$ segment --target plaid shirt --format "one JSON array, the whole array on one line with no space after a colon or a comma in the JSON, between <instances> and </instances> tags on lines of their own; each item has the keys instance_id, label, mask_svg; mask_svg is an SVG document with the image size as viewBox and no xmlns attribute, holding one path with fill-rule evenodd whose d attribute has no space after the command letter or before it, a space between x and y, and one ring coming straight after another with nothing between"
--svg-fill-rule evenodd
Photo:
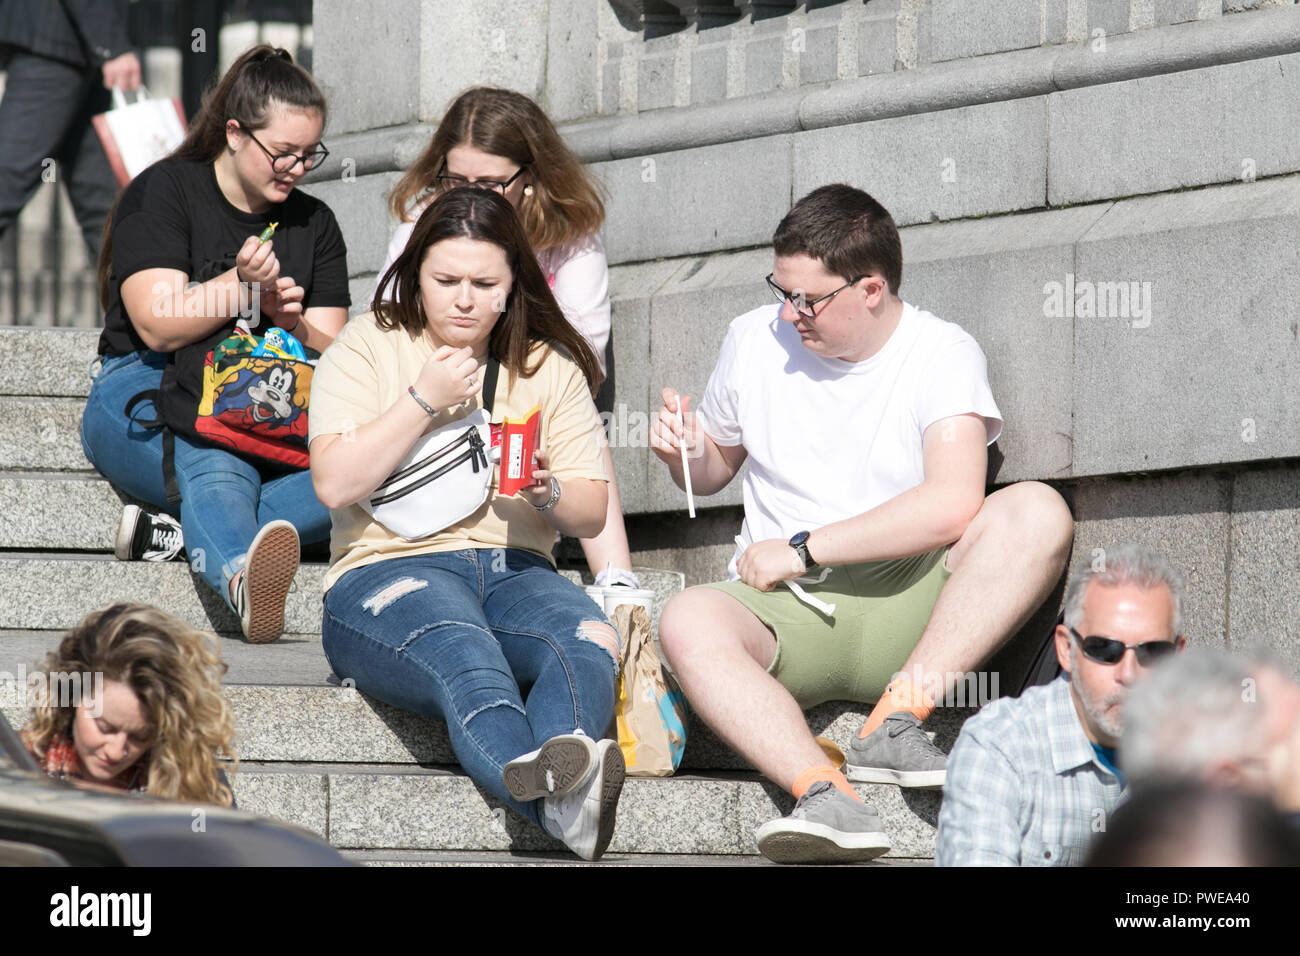
<instances>
[{"instance_id":1,"label":"plaid shirt","mask_svg":"<svg viewBox=\"0 0 1300 956\"><path fill-rule=\"evenodd\" d=\"M964 724L949 758L937 839L936 866L997 865L1056 866L1081 864L1092 836L1103 830L1123 791L1120 781L1099 762L1078 718L1070 692L1067 674L1047 685L1030 688L1019 697L994 700Z\"/></svg>"}]
</instances>

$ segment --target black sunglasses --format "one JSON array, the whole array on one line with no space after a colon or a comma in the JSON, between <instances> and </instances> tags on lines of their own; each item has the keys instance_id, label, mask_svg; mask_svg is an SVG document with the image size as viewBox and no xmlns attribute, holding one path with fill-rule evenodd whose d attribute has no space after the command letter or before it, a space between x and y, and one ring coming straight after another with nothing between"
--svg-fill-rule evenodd
<instances>
[{"instance_id":1,"label":"black sunglasses","mask_svg":"<svg viewBox=\"0 0 1300 956\"><path fill-rule=\"evenodd\" d=\"M1129 645L1117 640L1101 636L1082 637L1075 629L1067 626L1067 630L1078 643L1084 655L1093 661L1108 665L1117 665L1129 650L1133 650L1139 666L1148 667L1176 651L1178 645L1173 641L1150 641L1135 645Z\"/></svg>"}]
</instances>

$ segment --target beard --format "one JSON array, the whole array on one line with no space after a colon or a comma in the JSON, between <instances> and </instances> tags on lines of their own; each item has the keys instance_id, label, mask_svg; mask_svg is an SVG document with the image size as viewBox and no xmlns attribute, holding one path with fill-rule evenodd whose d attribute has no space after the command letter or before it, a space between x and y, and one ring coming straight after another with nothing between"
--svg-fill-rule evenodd
<instances>
[{"instance_id":1,"label":"beard","mask_svg":"<svg viewBox=\"0 0 1300 956\"><path fill-rule=\"evenodd\" d=\"M1127 696L1127 688L1117 686L1109 693L1099 698L1091 695L1080 677L1077 656L1077 649L1072 646L1070 682L1077 699L1092 725L1103 734L1116 740L1121 738L1123 729L1122 714L1122 706ZM1121 706L1113 717L1109 714L1116 705Z\"/></svg>"}]
</instances>

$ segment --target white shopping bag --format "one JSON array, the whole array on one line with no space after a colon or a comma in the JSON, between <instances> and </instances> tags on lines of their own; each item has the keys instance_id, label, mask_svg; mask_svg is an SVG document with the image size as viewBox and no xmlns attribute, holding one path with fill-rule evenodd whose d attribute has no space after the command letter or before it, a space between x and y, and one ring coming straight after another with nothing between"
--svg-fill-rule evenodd
<instances>
[{"instance_id":1,"label":"white shopping bag","mask_svg":"<svg viewBox=\"0 0 1300 956\"><path fill-rule=\"evenodd\" d=\"M128 104L121 90L115 87L113 91L114 108L93 118L93 123L119 185L124 186L137 174L175 149L184 138L186 122L180 100L150 99L146 89L141 85L135 102Z\"/></svg>"}]
</instances>

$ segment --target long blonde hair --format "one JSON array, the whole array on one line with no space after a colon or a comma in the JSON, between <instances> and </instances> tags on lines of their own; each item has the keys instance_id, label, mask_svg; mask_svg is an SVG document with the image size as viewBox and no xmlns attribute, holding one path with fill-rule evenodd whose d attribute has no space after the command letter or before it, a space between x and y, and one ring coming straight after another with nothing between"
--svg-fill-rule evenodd
<instances>
[{"instance_id":1,"label":"long blonde hair","mask_svg":"<svg viewBox=\"0 0 1300 956\"><path fill-rule=\"evenodd\" d=\"M145 789L150 795L169 799L231 806L233 793L219 778L218 754L234 760L234 732L232 710L222 694L220 681L227 668L206 636L169 614L148 605L123 603L89 614L45 660L46 675L74 673L103 675L103 681L119 681L137 694L154 742L140 759L146 768ZM34 716L22 732L23 741L42 761L55 738L71 740L75 708L69 701L57 701L51 691L34 709Z\"/></svg>"},{"instance_id":2,"label":"long blonde hair","mask_svg":"<svg viewBox=\"0 0 1300 956\"><path fill-rule=\"evenodd\" d=\"M534 251L578 241L599 230L605 217L601 186L563 140L546 113L529 97L508 89L476 86L461 94L449 107L427 147L394 187L388 199L392 214L405 222L413 219L418 206L437 188L436 179L450 150L465 144L488 154L503 157L529 172L534 191L520 202L517 214Z\"/></svg>"}]
</instances>

